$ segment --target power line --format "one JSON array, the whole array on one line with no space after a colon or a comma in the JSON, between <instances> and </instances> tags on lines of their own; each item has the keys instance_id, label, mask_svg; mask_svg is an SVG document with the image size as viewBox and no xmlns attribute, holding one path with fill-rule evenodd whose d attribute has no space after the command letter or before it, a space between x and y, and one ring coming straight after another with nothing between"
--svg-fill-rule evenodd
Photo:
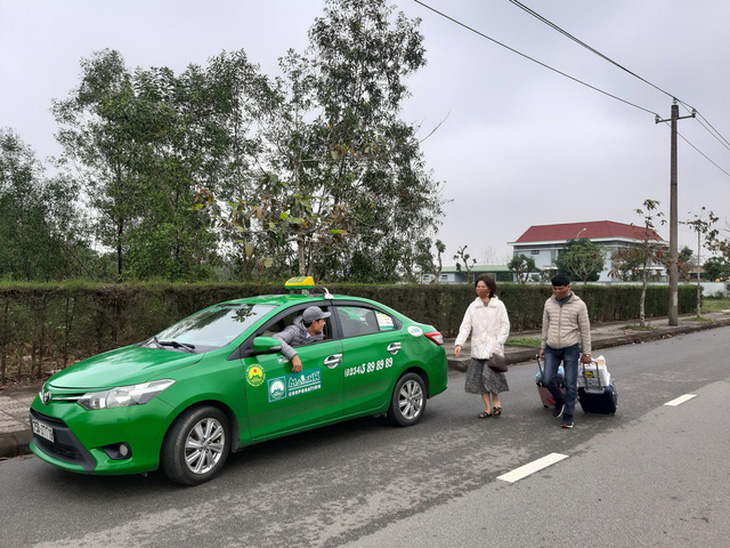
<instances>
[{"instance_id":1,"label":"power line","mask_svg":"<svg viewBox=\"0 0 730 548\"><path fill-rule=\"evenodd\" d=\"M635 73L592 47L539 14L527 6L516 0L507 0L521 9L568 38L622 70L664 94L675 100L675 96Z\"/></svg>"},{"instance_id":2,"label":"power line","mask_svg":"<svg viewBox=\"0 0 730 548\"><path fill-rule=\"evenodd\" d=\"M416 3L446 19L514 53L543 67L575 82L616 100L640 110L655 116L659 116L656 112L638 105L585 82L536 59L513 48L503 43L436 9L419 0L414 0Z\"/></svg>"},{"instance_id":3,"label":"power line","mask_svg":"<svg viewBox=\"0 0 730 548\"><path fill-rule=\"evenodd\" d=\"M726 175L730 176L730 172L727 171L721 167L716 163L712 160L691 142L685 137L680 133L678 131L678 135L690 146L697 152L718 169Z\"/></svg>"},{"instance_id":4,"label":"power line","mask_svg":"<svg viewBox=\"0 0 730 548\"><path fill-rule=\"evenodd\" d=\"M517 0L507 0L547 25L610 63L671 98L698 117L705 123L699 122L700 126L727 148L730 149L730 142L718 131L714 128L710 122L693 107L687 103L678 99L674 95L628 69L579 39ZM419 0L413 0L419 5L481 37L486 39L512 52L568 79L637 109L654 115L656 119L661 119L660 115L653 111L631 102L585 82L517 50L440 11ZM702 156L724 173L730 175L727 171L722 168L683 136L681 137Z\"/></svg>"},{"instance_id":5,"label":"power line","mask_svg":"<svg viewBox=\"0 0 730 548\"><path fill-rule=\"evenodd\" d=\"M722 134L713 127L706 118L697 112L696 108L689 104L676 98L674 95L635 73L627 68L584 42L562 28L536 12L518 0L507 0L511 3L563 35L610 63L646 84L675 100L690 112L699 115L705 123L699 122L704 129L727 148L730 149L730 142L722 136ZM701 153L704 156L709 160L705 155ZM699 152L697 148L693 146Z\"/></svg>"}]
</instances>

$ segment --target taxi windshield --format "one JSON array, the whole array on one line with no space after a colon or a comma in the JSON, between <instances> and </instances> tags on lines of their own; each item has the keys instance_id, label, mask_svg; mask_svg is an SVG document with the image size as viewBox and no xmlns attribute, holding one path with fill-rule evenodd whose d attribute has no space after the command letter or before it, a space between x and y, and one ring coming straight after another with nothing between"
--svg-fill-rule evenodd
<instances>
[{"instance_id":1,"label":"taxi windshield","mask_svg":"<svg viewBox=\"0 0 730 548\"><path fill-rule=\"evenodd\" d=\"M230 343L262 317L277 306L273 305L238 303L240 304L228 303L212 307L199 312L162 331L147 341L144 345L185 352L198 353L214 350Z\"/></svg>"}]
</instances>

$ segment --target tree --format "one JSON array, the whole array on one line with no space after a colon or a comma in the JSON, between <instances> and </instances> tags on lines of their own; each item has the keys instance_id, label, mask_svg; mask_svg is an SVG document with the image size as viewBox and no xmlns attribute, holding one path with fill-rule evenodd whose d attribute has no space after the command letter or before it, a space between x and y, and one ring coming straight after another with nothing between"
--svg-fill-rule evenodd
<instances>
[{"instance_id":1,"label":"tree","mask_svg":"<svg viewBox=\"0 0 730 548\"><path fill-rule=\"evenodd\" d=\"M701 307L701 258L702 236L704 236L705 242L711 242L716 238L718 231L712 227L717 222L718 218L712 211L707 212L707 218L704 217L706 209L703 205L700 212L694 215L694 220L684 222L684 224L691 226L697 235L697 318L701 317L702 308Z\"/></svg>"},{"instance_id":2,"label":"tree","mask_svg":"<svg viewBox=\"0 0 730 548\"><path fill-rule=\"evenodd\" d=\"M642 288L640 300L640 326L645 327L646 323L645 316L645 310L646 292L649 274L649 264L661 261L664 254L663 248L654 243L656 234L655 229L655 223L665 224L664 216L661 211L657 211L661 204L658 200L646 199L643 203L644 209L639 208L634 211L644 217L644 222L643 239L641 248L642 252Z\"/></svg>"},{"instance_id":3,"label":"tree","mask_svg":"<svg viewBox=\"0 0 730 548\"><path fill-rule=\"evenodd\" d=\"M705 276L709 281L726 280L730 277L730 263L723 257L714 256L707 259L703 265L703 269Z\"/></svg>"},{"instance_id":4,"label":"tree","mask_svg":"<svg viewBox=\"0 0 730 548\"><path fill-rule=\"evenodd\" d=\"M437 227L441 213L440 187L425 169L416 129L399 119L403 100L409 95L403 80L425 64L422 34L417 32L418 20L411 21L388 6L384 0L326 0L323 17L317 18L309 31L310 45L302 55L291 51L280 62L284 78L260 88L260 94L250 99L257 103L258 127L262 150L257 162L261 169L254 186L242 187L232 209L241 213L240 225L244 234L267 233L256 244L278 263L295 267L300 274L364 281L395 281L420 251L417 242Z\"/></svg>"},{"instance_id":5,"label":"tree","mask_svg":"<svg viewBox=\"0 0 730 548\"><path fill-rule=\"evenodd\" d=\"M622 248L613 253L611 257L611 262L613 266L612 270L607 274L611 277L617 278L623 281L633 281L638 279L640 267L643 261L641 248Z\"/></svg>"},{"instance_id":6,"label":"tree","mask_svg":"<svg viewBox=\"0 0 730 548\"><path fill-rule=\"evenodd\" d=\"M416 261L418 265L421 269L422 273L429 273L433 275L432 283L439 283L441 272L443 267L442 262L442 255L445 251L446 247L441 240L437 239L434 243L435 251L435 257L431 250L431 241L427 238L422 238L416 243L417 248Z\"/></svg>"},{"instance_id":7,"label":"tree","mask_svg":"<svg viewBox=\"0 0 730 548\"><path fill-rule=\"evenodd\" d=\"M95 233L101 245L114 250L116 257L116 279L161 277L169 279L199 279L207 276L206 268L215 252L215 238L208 230L206 217L191 211L197 190L210 181L222 178L228 160L227 131L223 124L230 112L230 104L214 80L193 65L179 77L167 68L130 71L117 51L104 50L83 61L81 84L64 100L54 102L53 110L60 127L58 139L64 148L62 159L70 174L83 183L95 220Z\"/></svg>"},{"instance_id":8,"label":"tree","mask_svg":"<svg viewBox=\"0 0 730 548\"><path fill-rule=\"evenodd\" d=\"M588 239L573 239L568 241L563 249L558 256L555 262L558 271L569 273L570 277L582 280L584 285L589 281L597 281L604 266L605 262L602 251L602 248Z\"/></svg>"},{"instance_id":9,"label":"tree","mask_svg":"<svg viewBox=\"0 0 730 548\"><path fill-rule=\"evenodd\" d=\"M525 284L528 281L530 273L535 271L535 260L529 256L529 258L523 254L521 254L512 258L508 264L508 268L513 274L517 282L521 284Z\"/></svg>"},{"instance_id":10,"label":"tree","mask_svg":"<svg viewBox=\"0 0 730 548\"><path fill-rule=\"evenodd\" d=\"M463 262L463 268L466 273L466 282L471 284L471 272L473 267L476 263L476 259L472 258L469 253L466 252L467 245L465 245L459 248L458 247L456 254L452 257L456 261L455 264L457 272L461 272Z\"/></svg>"},{"instance_id":11,"label":"tree","mask_svg":"<svg viewBox=\"0 0 730 548\"><path fill-rule=\"evenodd\" d=\"M14 280L35 281L59 280L79 273L79 264L74 264L73 259L86 248L80 230L81 226L75 212L76 187L59 176L49 180L44 177L44 171L31 149L12 130L0 130L0 209L3 213L0 217L0 277Z\"/></svg>"}]
</instances>

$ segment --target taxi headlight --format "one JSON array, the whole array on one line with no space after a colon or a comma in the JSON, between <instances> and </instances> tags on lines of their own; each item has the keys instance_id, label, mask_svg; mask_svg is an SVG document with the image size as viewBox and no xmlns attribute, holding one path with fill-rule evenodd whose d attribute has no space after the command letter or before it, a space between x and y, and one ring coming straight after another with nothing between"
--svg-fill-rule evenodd
<instances>
[{"instance_id":1,"label":"taxi headlight","mask_svg":"<svg viewBox=\"0 0 730 548\"><path fill-rule=\"evenodd\" d=\"M108 390L95 392L90 392L83 395L78 401L81 406L88 410L115 408L144 404L148 402L174 383L174 380L166 379L134 385L117 387Z\"/></svg>"}]
</instances>

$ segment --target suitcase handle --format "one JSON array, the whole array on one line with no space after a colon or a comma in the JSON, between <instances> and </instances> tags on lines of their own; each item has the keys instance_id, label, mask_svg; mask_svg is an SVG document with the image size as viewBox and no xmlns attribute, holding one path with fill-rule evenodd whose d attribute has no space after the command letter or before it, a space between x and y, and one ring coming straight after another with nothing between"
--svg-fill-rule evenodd
<instances>
[{"instance_id":1,"label":"suitcase handle","mask_svg":"<svg viewBox=\"0 0 730 548\"><path fill-rule=\"evenodd\" d=\"M596 365L595 369L596 371L594 379L597 380L598 386L596 387L591 387L590 390L594 390L598 393L604 392L605 387L601 381L600 374L598 366L598 361L592 358L591 363ZM588 385L588 381L589 377L586 376L586 370L585 368L586 364L581 361L580 362L582 369L582 375L586 383L585 389L589 391Z\"/></svg>"}]
</instances>

